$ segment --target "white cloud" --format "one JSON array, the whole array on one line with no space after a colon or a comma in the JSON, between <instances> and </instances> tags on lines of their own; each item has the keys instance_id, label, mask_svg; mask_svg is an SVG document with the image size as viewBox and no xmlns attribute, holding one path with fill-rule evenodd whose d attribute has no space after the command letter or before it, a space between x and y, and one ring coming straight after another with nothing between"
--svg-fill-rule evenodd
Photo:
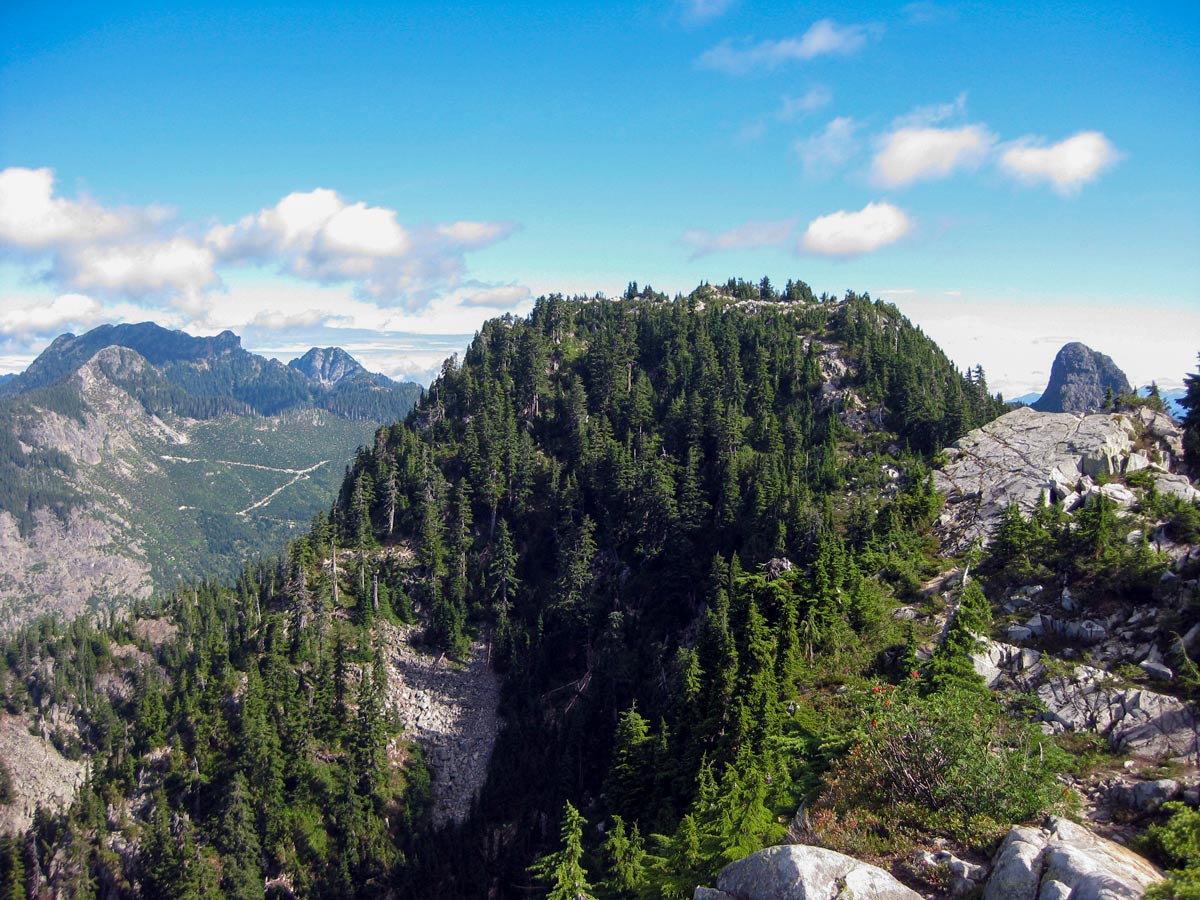
<instances>
[{"instance_id":1,"label":"white cloud","mask_svg":"<svg viewBox=\"0 0 1200 900\"><path fill-rule=\"evenodd\" d=\"M829 89L822 85L815 85L800 97L784 95L775 111L744 124L738 131L735 137L736 141L741 144L753 143L764 136L772 120L781 123L790 123L817 110L826 105L833 99Z\"/></svg>"},{"instance_id":2,"label":"white cloud","mask_svg":"<svg viewBox=\"0 0 1200 900\"><path fill-rule=\"evenodd\" d=\"M6 297L4 308L0 312L0 334L28 336L56 333L66 326L94 324L100 320L102 309L101 304L92 298L81 294L71 293L57 296L47 303L44 297L29 298L25 303Z\"/></svg>"},{"instance_id":3,"label":"white cloud","mask_svg":"<svg viewBox=\"0 0 1200 900\"><path fill-rule=\"evenodd\" d=\"M884 137L873 163L873 177L877 183L890 187L907 185L914 182L944 178L961 169L977 167L987 156L997 138L981 125L969 125L953 129L931 128L903 128L892 132Z\"/></svg>"},{"instance_id":4,"label":"white cloud","mask_svg":"<svg viewBox=\"0 0 1200 900\"><path fill-rule=\"evenodd\" d=\"M132 208L109 210L89 200L73 201L54 196L54 171L48 168L34 169L12 167L0 171L0 244L26 252L42 251L64 244L74 244L123 236L139 228L158 223L169 217L169 211L162 207Z\"/></svg>"},{"instance_id":5,"label":"white cloud","mask_svg":"<svg viewBox=\"0 0 1200 900\"><path fill-rule=\"evenodd\" d=\"M236 260L265 256L286 256L297 275L314 272L325 266L336 272L340 267L349 278L359 274L372 259L403 256L410 248L410 235L397 223L395 211L362 203L347 204L333 190L318 189L308 192L295 192L284 197L273 207L262 210L256 215L243 217L237 224L214 227L206 240L223 259Z\"/></svg>"},{"instance_id":6,"label":"white cloud","mask_svg":"<svg viewBox=\"0 0 1200 900\"><path fill-rule=\"evenodd\" d=\"M692 24L701 24L709 22L724 15L734 4L735 0L679 0L680 14L685 22Z\"/></svg>"},{"instance_id":7,"label":"white cloud","mask_svg":"<svg viewBox=\"0 0 1200 900\"><path fill-rule=\"evenodd\" d=\"M912 222L905 212L890 203L870 203L859 212L840 211L817 218L810 223L801 240L801 248L809 252L826 255L847 256L870 252L897 241L911 230Z\"/></svg>"},{"instance_id":8,"label":"white cloud","mask_svg":"<svg viewBox=\"0 0 1200 900\"><path fill-rule=\"evenodd\" d=\"M460 221L437 227L437 232L447 239L464 248L482 247L508 236L514 229L513 223L505 222Z\"/></svg>"},{"instance_id":9,"label":"white cloud","mask_svg":"<svg viewBox=\"0 0 1200 900\"><path fill-rule=\"evenodd\" d=\"M695 259L715 252L745 249L783 244L790 238L796 223L794 219L774 221L749 221L738 227L714 234L705 230L691 229L685 232L681 239L684 244L692 248L690 259Z\"/></svg>"},{"instance_id":10,"label":"white cloud","mask_svg":"<svg viewBox=\"0 0 1200 900\"><path fill-rule=\"evenodd\" d=\"M830 121L819 134L796 142L795 147L807 174L814 176L822 176L841 166L857 153L859 147L854 135L861 126L850 117L839 117Z\"/></svg>"},{"instance_id":11,"label":"white cloud","mask_svg":"<svg viewBox=\"0 0 1200 900\"><path fill-rule=\"evenodd\" d=\"M1000 160L1000 167L1013 177L1028 183L1049 182L1056 191L1063 194L1074 193L1121 159L1122 155L1101 132L1088 131L1076 134L1056 144L1046 147L1039 146L1040 140L1031 137L1023 138L1004 151Z\"/></svg>"},{"instance_id":12,"label":"white cloud","mask_svg":"<svg viewBox=\"0 0 1200 900\"><path fill-rule=\"evenodd\" d=\"M948 23L958 18L955 10L940 6L927 0L919 0L905 5L901 10L907 21L912 24L925 25Z\"/></svg>"},{"instance_id":13,"label":"white cloud","mask_svg":"<svg viewBox=\"0 0 1200 900\"><path fill-rule=\"evenodd\" d=\"M426 303L435 293L456 284L465 267L463 253L483 247L509 236L516 226L509 222L464 221L407 229L399 223L396 210L345 201L334 190L320 189L290 194L273 206L232 224L211 228L206 240L222 261L279 264L284 271L303 279L320 283L353 282L364 295L414 308Z\"/></svg>"},{"instance_id":14,"label":"white cloud","mask_svg":"<svg viewBox=\"0 0 1200 900\"><path fill-rule=\"evenodd\" d=\"M507 285L489 286L485 285L467 286L458 296L459 304L469 307L509 310L531 298L529 288L522 285Z\"/></svg>"},{"instance_id":15,"label":"white cloud","mask_svg":"<svg viewBox=\"0 0 1200 900\"><path fill-rule=\"evenodd\" d=\"M771 70L789 62L810 60L821 55L850 55L865 46L868 40L881 34L881 27L877 25L841 25L830 19L823 19L814 23L802 36L755 42L735 42L727 40L703 53L698 60L699 66L739 76L755 70Z\"/></svg>"},{"instance_id":16,"label":"white cloud","mask_svg":"<svg viewBox=\"0 0 1200 900\"><path fill-rule=\"evenodd\" d=\"M197 303L203 290L218 280L213 268L214 256L211 250L186 237L176 237L165 240L114 244L98 243L64 253L59 263L60 274L66 282L78 288L137 297L175 292L189 305Z\"/></svg>"}]
</instances>

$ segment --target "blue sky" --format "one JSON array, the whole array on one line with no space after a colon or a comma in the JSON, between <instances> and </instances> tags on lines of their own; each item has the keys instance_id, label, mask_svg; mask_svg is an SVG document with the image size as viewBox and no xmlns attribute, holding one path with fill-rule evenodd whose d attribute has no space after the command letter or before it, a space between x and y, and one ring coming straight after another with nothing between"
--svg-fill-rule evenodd
<instances>
[{"instance_id":1,"label":"blue sky","mask_svg":"<svg viewBox=\"0 0 1200 900\"><path fill-rule=\"evenodd\" d=\"M731 277L803 278L819 292L866 291L893 301L965 366L983 363L993 386L1012 396L1041 388L1058 346L1077 339L1113 356L1135 382L1179 383L1200 352L1200 16L1194 4L778 3L695 0L637 4L242 4L10 3L0 13L0 371L19 369L56 334L111 321L152 319L197 333L233 328L249 348L288 358L315 344L344 346L374 369L423 379L489 315L528 309L533 297L548 291L619 294L630 279L672 292Z\"/></svg>"}]
</instances>

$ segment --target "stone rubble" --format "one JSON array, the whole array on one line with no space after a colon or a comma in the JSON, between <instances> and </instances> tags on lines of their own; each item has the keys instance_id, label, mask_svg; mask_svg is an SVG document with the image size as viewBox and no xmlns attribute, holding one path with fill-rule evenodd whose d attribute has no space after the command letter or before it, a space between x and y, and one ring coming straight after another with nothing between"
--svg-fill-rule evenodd
<instances>
[{"instance_id":1,"label":"stone rubble","mask_svg":"<svg viewBox=\"0 0 1200 900\"><path fill-rule=\"evenodd\" d=\"M441 655L435 656L422 652L414 644L421 630L418 626L379 626L388 650L389 703L403 724L405 734L422 745L432 776L433 821L436 828L466 820L471 804L486 780L487 768L499 729L500 678L489 666L489 646L481 640L472 645L467 661L458 664Z\"/></svg>"}]
</instances>

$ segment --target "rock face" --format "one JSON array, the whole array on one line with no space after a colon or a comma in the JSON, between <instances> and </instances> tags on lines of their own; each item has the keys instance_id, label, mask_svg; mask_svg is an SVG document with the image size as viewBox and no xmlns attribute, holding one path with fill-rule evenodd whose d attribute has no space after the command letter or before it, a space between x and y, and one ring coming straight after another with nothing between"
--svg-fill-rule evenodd
<instances>
[{"instance_id":1,"label":"rock face","mask_svg":"<svg viewBox=\"0 0 1200 900\"><path fill-rule=\"evenodd\" d=\"M1196 711L1177 698L1138 688L1110 686L1110 676L1104 670L1078 665L1070 677L1062 676L1049 679L1037 688L1037 697L1045 705L1048 724L1055 730L1094 731L1107 738L1114 748L1133 755L1158 760L1170 760L1193 765L1200 763L1200 741Z\"/></svg>"},{"instance_id":2,"label":"rock face","mask_svg":"<svg viewBox=\"0 0 1200 900\"><path fill-rule=\"evenodd\" d=\"M1135 686L1120 686L1104 669L1083 665L1075 666L1070 675L1053 675L1046 663L1048 658L1038 650L985 640L973 657L975 670L991 688L1005 687L1034 692L1046 711L1042 715L1042 729L1049 733L1092 731L1105 737L1114 750L1155 762L1173 761L1185 765L1200 765L1200 720L1195 709L1178 698Z\"/></svg>"},{"instance_id":3,"label":"rock face","mask_svg":"<svg viewBox=\"0 0 1200 900\"><path fill-rule=\"evenodd\" d=\"M1095 479L1145 469L1151 472L1161 493L1171 493L1188 500L1200 499L1200 493L1182 475L1170 475L1171 461L1181 443L1181 428L1164 414L1142 409L1134 413L1086 415L1041 412L1021 407L968 434L945 451L946 463L934 473L935 485L948 501L939 523L944 549L955 553L966 549L976 538L986 541L1007 506L1015 502L1026 516L1050 500L1060 501L1068 512L1100 493L1120 504L1133 502L1122 485L1098 485Z\"/></svg>"},{"instance_id":4,"label":"rock face","mask_svg":"<svg viewBox=\"0 0 1200 900\"><path fill-rule=\"evenodd\" d=\"M1046 412L1067 412L1086 413L1101 409L1108 389L1114 396L1133 392L1126 376L1111 358L1078 342L1071 342L1062 347L1054 360L1048 385L1039 400L1032 405L1035 410Z\"/></svg>"},{"instance_id":5,"label":"rock face","mask_svg":"<svg viewBox=\"0 0 1200 900\"><path fill-rule=\"evenodd\" d=\"M39 805L49 810L60 811L71 802L84 775L84 764L65 759L49 741L29 733L30 721L25 717L0 716L0 757L8 768L14 796L9 804L0 804L0 834L20 832L28 828Z\"/></svg>"},{"instance_id":6,"label":"rock face","mask_svg":"<svg viewBox=\"0 0 1200 900\"><path fill-rule=\"evenodd\" d=\"M303 373L309 378L322 384L331 385L338 383L344 378L366 371L363 366L341 348L312 348L302 356L289 362L288 366Z\"/></svg>"},{"instance_id":7,"label":"rock face","mask_svg":"<svg viewBox=\"0 0 1200 900\"><path fill-rule=\"evenodd\" d=\"M1135 900L1142 897L1148 887L1162 879L1162 873L1146 860L1126 848L1093 834L1085 828L1063 819L1051 818L1045 828L1014 827L1003 842L995 857L992 874L984 891L983 900Z\"/></svg>"},{"instance_id":8,"label":"rock face","mask_svg":"<svg viewBox=\"0 0 1200 900\"><path fill-rule=\"evenodd\" d=\"M921 895L903 885L886 871L840 853L808 845L790 845L772 847L750 855L725 867L718 876L716 889L701 887L694 892L694 900L824 900L868 900L920 900Z\"/></svg>"}]
</instances>

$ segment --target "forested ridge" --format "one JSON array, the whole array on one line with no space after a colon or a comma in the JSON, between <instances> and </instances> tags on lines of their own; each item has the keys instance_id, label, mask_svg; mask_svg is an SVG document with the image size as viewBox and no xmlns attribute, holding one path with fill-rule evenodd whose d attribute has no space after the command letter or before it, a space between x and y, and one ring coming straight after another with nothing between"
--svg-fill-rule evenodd
<instances>
[{"instance_id":1,"label":"forested ridge","mask_svg":"<svg viewBox=\"0 0 1200 900\"><path fill-rule=\"evenodd\" d=\"M858 294L817 298L799 281L778 292L765 280L704 287L673 300L632 284L622 299L542 297L529 316L488 321L460 360L450 359L415 410L360 451L329 514L276 560L249 564L237 585L202 584L105 627L43 623L5 642L3 688L8 711L26 713L67 752L92 760L79 802L63 817L42 812L25 839L7 839L0 855L5 888L51 884L70 896L262 896L264 881L278 896L500 896L687 897L725 863L782 837L802 802L819 841L854 853L888 854L919 833L982 846L1006 826L1059 804L1054 747L994 702L968 660L991 612L976 581L961 592L944 641L930 659L917 652L933 636L890 614L942 568L929 529L941 506L927 468L938 448L1005 410L979 370L962 373L893 307ZM387 711L382 632L401 621L422 623L430 650L457 657L482 638L505 681L502 728L485 786L468 821L433 832L428 821L428 772ZM891 778L897 758L912 766L912 778ZM928 761L955 759L952 778Z\"/></svg>"}]
</instances>

